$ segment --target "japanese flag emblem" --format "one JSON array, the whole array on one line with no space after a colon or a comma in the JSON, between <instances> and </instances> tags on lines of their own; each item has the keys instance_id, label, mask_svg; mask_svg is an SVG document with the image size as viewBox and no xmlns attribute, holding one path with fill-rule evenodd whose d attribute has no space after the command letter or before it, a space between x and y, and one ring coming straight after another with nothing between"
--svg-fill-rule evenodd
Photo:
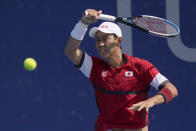
<instances>
[{"instance_id":1,"label":"japanese flag emblem","mask_svg":"<svg viewBox=\"0 0 196 131\"><path fill-rule=\"evenodd\" d=\"M132 77L133 75L133 71L126 71L125 73L125 77Z\"/></svg>"}]
</instances>

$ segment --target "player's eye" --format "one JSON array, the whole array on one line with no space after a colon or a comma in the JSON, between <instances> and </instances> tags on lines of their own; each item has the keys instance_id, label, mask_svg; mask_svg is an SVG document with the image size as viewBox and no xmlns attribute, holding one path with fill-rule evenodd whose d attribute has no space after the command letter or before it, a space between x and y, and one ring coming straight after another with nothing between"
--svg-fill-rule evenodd
<instances>
[{"instance_id":1,"label":"player's eye","mask_svg":"<svg viewBox=\"0 0 196 131\"><path fill-rule=\"evenodd\" d=\"M95 39L96 42L100 42L100 39L98 38Z\"/></svg>"},{"instance_id":2,"label":"player's eye","mask_svg":"<svg viewBox=\"0 0 196 131\"><path fill-rule=\"evenodd\" d=\"M108 42L106 41L110 38L108 37L103 37L103 41L106 42Z\"/></svg>"}]
</instances>

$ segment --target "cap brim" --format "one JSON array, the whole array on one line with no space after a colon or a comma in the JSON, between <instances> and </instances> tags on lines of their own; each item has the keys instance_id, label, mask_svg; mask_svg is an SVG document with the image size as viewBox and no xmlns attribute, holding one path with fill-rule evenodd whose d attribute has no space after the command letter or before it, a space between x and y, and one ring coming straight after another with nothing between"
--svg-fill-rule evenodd
<instances>
[{"instance_id":1,"label":"cap brim","mask_svg":"<svg viewBox=\"0 0 196 131\"><path fill-rule=\"evenodd\" d=\"M98 28L96 27L95 27L91 28L91 30L89 31L89 35L91 38L95 38L95 34L98 30Z\"/></svg>"}]
</instances>

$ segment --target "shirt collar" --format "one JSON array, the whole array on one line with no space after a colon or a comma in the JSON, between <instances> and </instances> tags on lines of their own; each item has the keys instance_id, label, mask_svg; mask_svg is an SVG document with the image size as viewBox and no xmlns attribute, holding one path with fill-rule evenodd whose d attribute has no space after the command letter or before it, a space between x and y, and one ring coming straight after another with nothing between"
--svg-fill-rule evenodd
<instances>
[{"instance_id":1,"label":"shirt collar","mask_svg":"<svg viewBox=\"0 0 196 131\"><path fill-rule=\"evenodd\" d=\"M122 54L122 56L124 64L127 64L128 62L127 56L124 54Z\"/></svg>"},{"instance_id":2,"label":"shirt collar","mask_svg":"<svg viewBox=\"0 0 196 131\"><path fill-rule=\"evenodd\" d=\"M128 63L128 58L127 58L127 55L122 53L123 65L120 67L119 68L122 68L123 66ZM114 70L117 70L113 68L112 66L110 66L107 62L105 62L106 64L106 67ZM117 69L118 69L118 68Z\"/></svg>"}]
</instances>

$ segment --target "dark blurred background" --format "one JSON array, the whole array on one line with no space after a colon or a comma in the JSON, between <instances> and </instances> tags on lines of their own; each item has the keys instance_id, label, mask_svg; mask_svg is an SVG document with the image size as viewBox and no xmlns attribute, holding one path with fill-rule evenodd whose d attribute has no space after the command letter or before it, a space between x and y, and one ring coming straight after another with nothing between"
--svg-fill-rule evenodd
<instances>
[{"instance_id":1,"label":"dark blurred background","mask_svg":"<svg viewBox=\"0 0 196 131\"><path fill-rule=\"evenodd\" d=\"M64 54L65 45L70 35L71 31L80 18L83 11L88 8L99 9L103 10L103 13L118 16L127 13L131 15L139 15L144 14L157 16L170 19L179 25L181 29L181 34L177 38L167 39L149 35L131 28L127 28L131 35L123 39L122 49L131 49L125 53L148 60L152 63L178 88L179 96L172 102L166 105L160 105L156 106L150 110L150 123L149 127L150 131L175 131L196 130L196 104L195 100L196 84L196 39L195 35L196 21L196 1L192 0L169 0L139 0L135 1L131 0L70 0L0 0L0 130L3 131L87 131L93 131L98 112L96 106L93 88L89 80L77 69L73 65ZM81 46L88 54L97 56L94 40L86 36ZM37 61L37 70L30 72L23 69L23 60L28 57L34 57ZM156 90L152 88L151 95L155 94ZM100 22L97 23L88 27L97 26ZM124 31L124 36L129 33ZM121 8L124 6L128 8Z\"/></svg>"}]
</instances>

